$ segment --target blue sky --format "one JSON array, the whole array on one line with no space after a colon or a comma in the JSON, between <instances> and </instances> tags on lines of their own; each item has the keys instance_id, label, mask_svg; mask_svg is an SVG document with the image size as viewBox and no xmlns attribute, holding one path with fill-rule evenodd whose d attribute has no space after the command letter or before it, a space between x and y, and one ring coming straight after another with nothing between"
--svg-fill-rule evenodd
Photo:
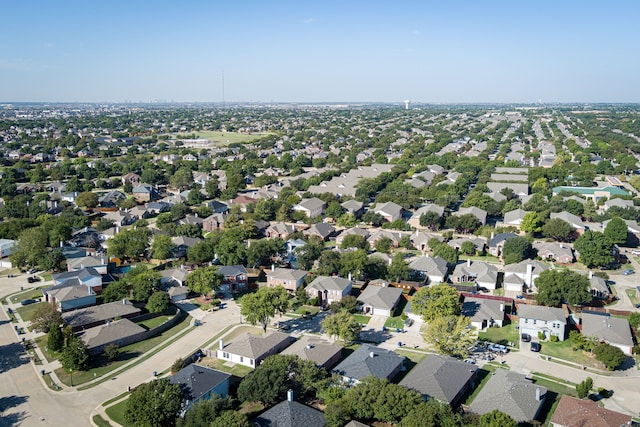
<instances>
[{"instance_id":1,"label":"blue sky","mask_svg":"<svg viewBox=\"0 0 640 427\"><path fill-rule=\"evenodd\" d=\"M222 102L223 93L227 102L401 102L405 99L427 103L500 102L640 102L640 42L640 1L555 1L533 0L487 1L347 1L216 1L113 0L105 1L34 0L5 2L2 7L3 22L0 28L0 102L37 101L173 101Z\"/></svg>"}]
</instances>

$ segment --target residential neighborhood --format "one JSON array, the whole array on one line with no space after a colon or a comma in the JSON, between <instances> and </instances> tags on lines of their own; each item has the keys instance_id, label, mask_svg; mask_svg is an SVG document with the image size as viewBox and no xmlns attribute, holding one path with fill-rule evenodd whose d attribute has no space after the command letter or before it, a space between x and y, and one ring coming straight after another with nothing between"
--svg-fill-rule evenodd
<instances>
[{"instance_id":1,"label":"residential neighborhood","mask_svg":"<svg viewBox=\"0 0 640 427\"><path fill-rule=\"evenodd\" d=\"M589 411L598 420L616 419L631 426L640 411L637 331L640 326L640 294L635 278L640 268L640 173L636 151L640 130L628 124L632 109L613 109L476 106L449 108L424 105L408 110L391 106L236 106L227 109L205 106L141 108L94 104L78 107L29 105L0 108L0 214L0 291L3 315L2 356L14 358L0 373L8 376L28 366L33 383L48 393L41 403L47 408L75 393L86 408L73 409L96 425L194 425L193 414L207 413L207 422L231 425L422 425L428 411L446 414L448 425L479 425L498 416L502 425L569 425L574 412ZM169 418L151 423L148 397L162 390ZM15 382L6 381L0 394L15 395ZM384 408L391 395L398 402L394 411Z\"/></svg>"}]
</instances>

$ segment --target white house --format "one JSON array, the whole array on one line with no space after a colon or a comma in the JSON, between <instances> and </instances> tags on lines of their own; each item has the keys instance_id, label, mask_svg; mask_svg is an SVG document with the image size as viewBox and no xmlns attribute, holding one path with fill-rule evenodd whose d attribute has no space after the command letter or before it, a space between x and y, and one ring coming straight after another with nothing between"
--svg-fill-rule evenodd
<instances>
[{"instance_id":1,"label":"white house","mask_svg":"<svg viewBox=\"0 0 640 427\"><path fill-rule=\"evenodd\" d=\"M222 339L219 343L219 348L216 352L216 357L221 360L229 361L253 368L257 367L266 357L278 353L291 344L292 340L289 335L279 332L272 332L263 336L248 334L239 337L228 345L224 344Z\"/></svg>"},{"instance_id":2,"label":"white house","mask_svg":"<svg viewBox=\"0 0 640 427\"><path fill-rule=\"evenodd\" d=\"M519 327L522 334L528 334L533 337L537 337L539 332L544 333L546 338L552 336L557 336L560 341L564 341L565 337L565 329L567 325L567 320L564 312L561 308L518 304Z\"/></svg>"},{"instance_id":3,"label":"white house","mask_svg":"<svg viewBox=\"0 0 640 427\"><path fill-rule=\"evenodd\" d=\"M338 277L319 276L305 288L308 298L319 298L320 305L323 306L330 304L335 301L341 301L343 297L347 295L351 292L352 286L351 280Z\"/></svg>"},{"instance_id":4,"label":"white house","mask_svg":"<svg viewBox=\"0 0 640 427\"><path fill-rule=\"evenodd\" d=\"M399 302L402 295L402 289L393 287L373 286L370 283L360 295L357 300L361 307L363 313L390 317L393 311Z\"/></svg>"}]
</instances>

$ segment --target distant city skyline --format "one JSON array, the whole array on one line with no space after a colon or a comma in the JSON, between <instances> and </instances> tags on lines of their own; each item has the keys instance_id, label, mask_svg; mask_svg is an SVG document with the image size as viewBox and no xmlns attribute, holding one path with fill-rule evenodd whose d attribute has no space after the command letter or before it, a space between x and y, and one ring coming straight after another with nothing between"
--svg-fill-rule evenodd
<instances>
[{"instance_id":1,"label":"distant city skyline","mask_svg":"<svg viewBox=\"0 0 640 427\"><path fill-rule=\"evenodd\" d=\"M404 104L491 103L640 103L640 58L637 54L640 34L636 21L640 13L640 2L630 1L487 1L342 1L306 2L284 1L265 2L185 1L127 1L92 2L64 0L57 2L38 0L27 2L11 2L3 5L4 22L0 29L0 102L191 102L238 103L255 102L344 103L374 102Z\"/></svg>"}]
</instances>

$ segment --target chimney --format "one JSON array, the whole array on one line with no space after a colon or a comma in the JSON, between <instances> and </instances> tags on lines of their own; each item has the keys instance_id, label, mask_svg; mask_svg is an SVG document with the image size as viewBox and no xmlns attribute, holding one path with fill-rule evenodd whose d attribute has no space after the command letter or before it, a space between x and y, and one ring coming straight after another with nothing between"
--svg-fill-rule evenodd
<instances>
[{"instance_id":1,"label":"chimney","mask_svg":"<svg viewBox=\"0 0 640 427\"><path fill-rule=\"evenodd\" d=\"M591 279L593 278L593 271L589 271L588 278Z\"/></svg>"},{"instance_id":2,"label":"chimney","mask_svg":"<svg viewBox=\"0 0 640 427\"><path fill-rule=\"evenodd\" d=\"M275 271L275 265L273 264L271 264L271 270L272 272Z\"/></svg>"},{"instance_id":3,"label":"chimney","mask_svg":"<svg viewBox=\"0 0 640 427\"><path fill-rule=\"evenodd\" d=\"M375 357L375 354L372 350L369 354L370 357L373 358Z\"/></svg>"},{"instance_id":4,"label":"chimney","mask_svg":"<svg viewBox=\"0 0 640 427\"><path fill-rule=\"evenodd\" d=\"M126 298L123 298L122 303L124 306L126 303Z\"/></svg>"},{"instance_id":5,"label":"chimney","mask_svg":"<svg viewBox=\"0 0 640 427\"><path fill-rule=\"evenodd\" d=\"M224 349L224 343L223 339L220 339L219 344L219 349L222 350Z\"/></svg>"},{"instance_id":6,"label":"chimney","mask_svg":"<svg viewBox=\"0 0 640 427\"><path fill-rule=\"evenodd\" d=\"M118 234L120 230L120 227L118 226L115 227L115 233L113 234Z\"/></svg>"},{"instance_id":7,"label":"chimney","mask_svg":"<svg viewBox=\"0 0 640 427\"><path fill-rule=\"evenodd\" d=\"M467 267L470 267L471 265L471 259L467 259Z\"/></svg>"},{"instance_id":8,"label":"chimney","mask_svg":"<svg viewBox=\"0 0 640 427\"><path fill-rule=\"evenodd\" d=\"M501 303L500 306L500 311L503 312L505 311L505 307L504 303Z\"/></svg>"},{"instance_id":9,"label":"chimney","mask_svg":"<svg viewBox=\"0 0 640 427\"><path fill-rule=\"evenodd\" d=\"M196 211L195 216L197 218L198 218L198 214Z\"/></svg>"},{"instance_id":10,"label":"chimney","mask_svg":"<svg viewBox=\"0 0 640 427\"><path fill-rule=\"evenodd\" d=\"M392 264L392 260L390 256L388 262L388 265L391 265Z\"/></svg>"},{"instance_id":11,"label":"chimney","mask_svg":"<svg viewBox=\"0 0 640 427\"><path fill-rule=\"evenodd\" d=\"M532 275L533 269L533 265L530 263L527 264L527 265L525 281L525 284L529 286L533 283Z\"/></svg>"},{"instance_id":12,"label":"chimney","mask_svg":"<svg viewBox=\"0 0 640 427\"><path fill-rule=\"evenodd\" d=\"M289 389L287 392L287 399L289 402L293 402L294 393L293 390Z\"/></svg>"},{"instance_id":13,"label":"chimney","mask_svg":"<svg viewBox=\"0 0 640 427\"><path fill-rule=\"evenodd\" d=\"M351 281L352 279L352 275L350 272L348 275L348 280Z\"/></svg>"},{"instance_id":14,"label":"chimney","mask_svg":"<svg viewBox=\"0 0 640 427\"><path fill-rule=\"evenodd\" d=\"M538 386L536 389L536 400L539 401L541 400L541 390Z\"/></svg>"},{"instance_id":15,"label":"chimney","mask_svg":"<svg viewBox=\"0 0 640 427\"><path fill-rule=\"evenodd\" d=\"M491 238L492 240L495 236L495 233L493 232L491 232Z\"/></svg>"}]
</instances>

